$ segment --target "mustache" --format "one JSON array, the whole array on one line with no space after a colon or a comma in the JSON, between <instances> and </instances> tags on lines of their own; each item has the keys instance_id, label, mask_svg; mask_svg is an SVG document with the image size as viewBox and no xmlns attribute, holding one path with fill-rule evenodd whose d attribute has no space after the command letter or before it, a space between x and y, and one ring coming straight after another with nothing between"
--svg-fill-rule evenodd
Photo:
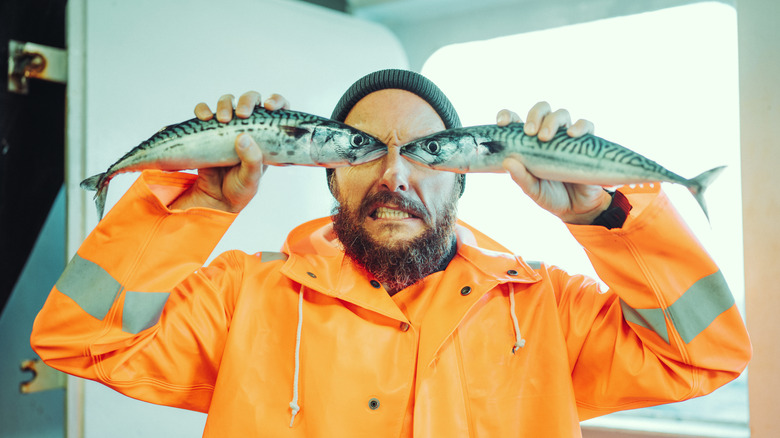
<instances>
[{"instance_id":1,"label":"mustache","mask_svg":"<svg viewBox=\"0 0 780 438\"><path fill-rule=\"evenodd\" d=\"M427 209L420 201L406 197L396 192L381 191L366 196L362 201L358 209L359 217L365 217L372 213L374 206L378 203L395 205L401 209L407 211L421 219L427 224L431 226L431 216Z\"/></svg>"}]
</instances>

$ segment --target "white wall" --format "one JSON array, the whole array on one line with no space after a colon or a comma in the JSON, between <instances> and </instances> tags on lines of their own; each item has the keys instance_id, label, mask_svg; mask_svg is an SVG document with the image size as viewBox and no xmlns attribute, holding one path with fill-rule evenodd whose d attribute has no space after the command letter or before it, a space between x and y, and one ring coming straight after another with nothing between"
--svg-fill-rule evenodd
<instances>
[{"instance_id":1,"label":"white wall","mask_svg":"<svg viewBox=\"0 0 780 438\"><path fill-rule=\"evenodd\" d=\"M96 221L95 204L77 186L84 177L103 171L120 156L164 126L191 118L194 106L202 100L213 106L220 95L256 89L266 96L276 92L287 96L294 109L327 116L343 91L363 74L382 68L407 66L407 60L396 38L382 26L303 3L278 0L236 0L221 2L201 0L70 0L68 24L69 61L67 178L68 196L68 256L72 255ZM323 169L286 167L270 169L262 181L260 192L239 218L216 250L236 248L250 252L279 249L287 232L302 221L329 214L331 203ZM133 401L99 385L70 378L68 393L68 437L200 436L205 416ZM122 175L112 182L106 209L109 209L138 175Z\"/></svg>"}]
</instances>

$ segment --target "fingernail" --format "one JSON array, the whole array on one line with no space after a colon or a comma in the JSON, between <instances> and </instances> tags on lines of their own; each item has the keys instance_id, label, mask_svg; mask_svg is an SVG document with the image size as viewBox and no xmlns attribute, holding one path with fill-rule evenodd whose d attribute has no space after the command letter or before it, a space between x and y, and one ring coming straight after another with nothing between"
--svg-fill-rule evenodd
<instances>
[{"instance_id":1,"label":"fingernail","mask_svg":"<svg viewBox=\"0 0 780 438\"><path fill-rule=\"evenodd\" d=\"M239 147L243 149L244 149L248 148L251 142L249 136L245 134L246 135L241 135L239 138Z\"/></svg>"},{"instance_id":2,"label":"fingernail","mask_svg":"<svg viewBox=\"0 0 780 438\"><path fill-rule=\"evenodd\" d=\"M525 124L524 128L525 132L530 133L536 132L535 131L536 127L535 126L533 123L529 122Z\"/></svg>"},{"instance_id":3,"label":"fingernail","mask_svg":"<svg viewBox=\"0 0 780 438\"><path fill-rule=\"evenodd\" d=\"M550 136L550 130L546 128L543 128L538 134L539 137L549 138Z\"/></svg>"}]
</instances>

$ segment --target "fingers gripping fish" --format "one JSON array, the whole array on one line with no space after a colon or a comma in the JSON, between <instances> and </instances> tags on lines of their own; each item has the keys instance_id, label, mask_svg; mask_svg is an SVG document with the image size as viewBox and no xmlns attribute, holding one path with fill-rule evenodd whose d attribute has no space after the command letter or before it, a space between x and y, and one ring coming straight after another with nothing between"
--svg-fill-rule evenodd
<instances>
[{"instance_id":1,"label":"fingers gripping fish","mask_svg":"<svg viewBox=\"0 0 780 438\"><path fill-rule=\"evenodd\" d=\"M194 118L181 123L165 127L150 138L132 149L104 172L85 179L80 185L85 190L97 191L95 198L99 218L102 218L109 181L117 174L147 169L176 170L231 166L240 162L234 148L234 139L241 133L249 133L263 151L263 164L333 167L356 165L376 159L387 153L387 147L379 140L370 135L342 123L306 113L287 110L267 111L259 106L248 118L233 118L229 123L220 123L215 118L205 121Z\"/></svg>"},{"instance_id":2,"label":"fingers gripping fish","mask_svg":"<svg viewBox=\"0 0 780 438\"><path fill-rule=\"evenodd\" d=\"M502 161L509 156L517 157L535 177L543 179L575 183L610 186L647 182L670 182L684 185L692 194L708 218L703 192L726 166L713 168L692 179L687 179L667 169L655 162L622 146L591 134L575 138L568 136L565 129L559 130L551 141L541 142L537 136L528 136L523 131L524 123L513 123L506 126L489 125L450 129L410 142L402 147L401 155L434 169L463 173L472 172L503 172Z\"/></svg>"}]
</instances>

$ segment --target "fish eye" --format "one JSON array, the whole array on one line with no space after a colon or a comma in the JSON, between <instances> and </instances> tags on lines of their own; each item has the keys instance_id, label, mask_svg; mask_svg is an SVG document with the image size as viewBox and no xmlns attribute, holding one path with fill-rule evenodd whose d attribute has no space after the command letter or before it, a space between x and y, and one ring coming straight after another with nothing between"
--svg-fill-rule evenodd
<instances>
[{"instance_id":1,"label":"fish eye","mask_svg":"<svg viewBox=\"0 0 780 438\"><path fill-rule=\"evenodd\" d=\"M368 142L367 138L361 134L353 134L351 138L351 142L352 146L357 147L365 146Z\"/></svg>"},{"instance_id":2,"label":"fish eye","mask_svg":"<svg viewBox=\"0 0 780 438\"><path fill-rule=\"evenodd\" d=\"M440 151L440 147L437 141L435 140L429 140L425 145L426 150L430 153L435 155L439 153Z\"/></svg>"}]
</instances>

